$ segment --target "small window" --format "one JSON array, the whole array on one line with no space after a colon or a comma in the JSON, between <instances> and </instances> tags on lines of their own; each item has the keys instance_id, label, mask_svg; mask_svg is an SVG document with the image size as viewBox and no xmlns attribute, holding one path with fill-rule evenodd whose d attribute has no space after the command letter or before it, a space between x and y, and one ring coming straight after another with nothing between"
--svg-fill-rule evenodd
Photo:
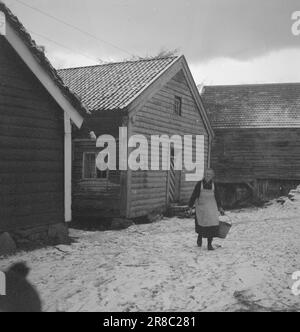
<instances>
[{"instance_id":1,"label":"small window","mask_svg":"<svg viewBox=\"0 0 300 332\"><path fill-rule=\"evenodd\" d=\"M175 100L174 108L175 114L176 114L180 116L182 115L182 99L181 97L177 97L176 95Z\"/></svg>"},{"instance_id":2,"label":"small window","mask_svg":"<svg viewBox=\"0 0 300 332\"><path fill-rule=\"evenodd\" d=\"M97 169L96 164L96 153L92 153L88 152L83 154L83 178L86 179L107 179L108 175L108 170L104 171L101 171Z\"/></svg>"}]
</instances>

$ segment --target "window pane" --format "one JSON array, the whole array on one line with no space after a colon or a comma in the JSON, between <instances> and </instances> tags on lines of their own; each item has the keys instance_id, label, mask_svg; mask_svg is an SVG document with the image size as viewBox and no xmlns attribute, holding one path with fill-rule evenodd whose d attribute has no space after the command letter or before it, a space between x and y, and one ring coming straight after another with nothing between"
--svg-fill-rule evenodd
<instances>
[{"instance_id":1,"label":"window pane","mask_svg":"<svg viewBox=\"0 0 300 332\"><path fill-rule=\"evenodd\" d=\"M96 178L96 155L93 153L86 153L84 156L84 178L88 179L91 178Z\"/></svg>"},{"instance_id":2,"label":"window pane","mask_svg":"<svg viewBox=\"0 0 300 332\"><path fill-rule=\"evenodd\" d=\"M175 97L175 103L174 107L175 111L175 114L180 115L181 115L182 111L182 99L179 97Z\"/></svg>"}]
</instances>

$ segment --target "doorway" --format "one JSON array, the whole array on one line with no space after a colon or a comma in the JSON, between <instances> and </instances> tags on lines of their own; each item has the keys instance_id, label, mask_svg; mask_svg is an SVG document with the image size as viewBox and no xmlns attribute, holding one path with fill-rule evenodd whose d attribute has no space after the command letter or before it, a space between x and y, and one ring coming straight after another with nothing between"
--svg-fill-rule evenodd
<instances>
[{"instance_id":1,"label":"doorway","mask_svg":"<svg viewBox=\"0 0 300 332\"><path fill-rule=\"evenodd\" d=\"M179 170L175 170L175 156L174 149L171 149L170 158L170 167L168 179L168 198L169 204L179 203L180 199L181 178L181 171Z\"/></svg>"}]
</instances>

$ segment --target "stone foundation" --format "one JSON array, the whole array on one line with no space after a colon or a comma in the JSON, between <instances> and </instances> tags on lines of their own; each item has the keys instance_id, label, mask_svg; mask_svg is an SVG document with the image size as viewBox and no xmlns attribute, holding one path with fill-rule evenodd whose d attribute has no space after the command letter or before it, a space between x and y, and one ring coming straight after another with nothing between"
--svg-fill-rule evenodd
<instances>
[{"instance_id":1,"label":"stone foundation","mask_svg":"<svg viewBox=\"0 0 300 332\"><path fill-rule=\"evenodd\" d=\"M15 241L12 238L9 233L5 232L6 233L0 233L0 256L13 254L14 253L16 252L17 248Z\"/></svg>"},{"instance_id":2,"label":"stone foundation","mask_svg":"<svg viewBox=\"0 0 300 332\"><path fill-rule=\"evenodd\" d=\"M0 232L0 248L6 246L6 243L1 243L1 239L4 239L7 243L7 234L11 237L15 243L17 248L32 247L30 246L49 244L53 245L62 244L66 244L70 242L69 236L68 227L66 223L58 223L60 224L46 225L33 227L21 229L14 230L9 232L3 233ZM7 252L6 253L3 249L2 255L9 254L12 252Z\"/></svg>"}]
</instances>

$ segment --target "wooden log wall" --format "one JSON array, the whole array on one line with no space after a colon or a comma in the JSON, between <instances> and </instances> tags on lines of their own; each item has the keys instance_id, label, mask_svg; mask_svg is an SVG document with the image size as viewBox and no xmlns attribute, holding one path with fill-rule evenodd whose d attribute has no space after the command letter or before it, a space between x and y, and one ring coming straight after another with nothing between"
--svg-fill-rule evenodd
<instances>
[{"instance_id":1,"label":"wooden log wall","mask_svg":"<svg viewBox=\"0 0 300 332\"><path fill-rule=\"evenodd\" d=\"M37 80L4 38L0 36L0 153L1 157L0 164L0 231L49 224L64 222L64 127L63 112Z\"/></svg>"}]
</instances>

